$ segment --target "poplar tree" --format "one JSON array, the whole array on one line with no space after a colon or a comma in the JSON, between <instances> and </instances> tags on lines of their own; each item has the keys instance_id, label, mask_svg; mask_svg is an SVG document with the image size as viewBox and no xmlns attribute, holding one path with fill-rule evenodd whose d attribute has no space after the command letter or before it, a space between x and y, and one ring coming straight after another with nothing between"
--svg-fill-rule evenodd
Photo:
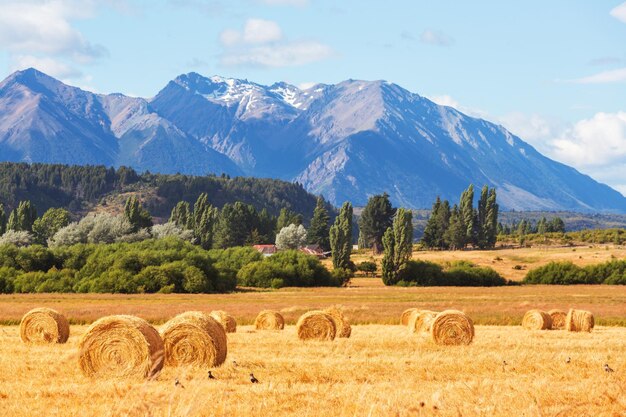
<instances>
[{"instance_id":1,"label":"poplar tree","mask_svg":"<svg viewBox=\"0 0 626 417\"><path fill-rule=\"evenodd\" d=\"M35 208L30 201L21 201L16 209L11 211L6 228L7 230L32 232L32 227L37 217L37 213Z\"/></svg>"},{"instance_id":2,"label":"poplar tree","mask_svg":"<svg viewBox=\"0 0 626 417\"><path fill-rule=\"evenodd\" d=\"M383 237L384 256L382 262L382 278L385 285L393 285L398 282L400 273L410 258L412 252L413 230L411 211L401 208L397 210L392 227L388 228Z\"/></svg>"},{"instance_id":3,"label":"poplar tree","mask_svg":"<svg viewBox=\"0 0 626 417\"><path fill-rule=\"evenodd\" d=\"M7 219L5 210L3 205L1 203L0 206L0 236L4 234L6 230L7 223Z\"/></svg>"},{"instance_id":4,"label":"poplar tree","mask_svg":"<svg viewBox=\"0 0 626 417\"><path fill-rule=\"evenodd\" d=\"M189 203L185 201L179 201L174 207L171 212L170 216L169 221L175 224L182 229L192 229L192 216Z\"/></svg>"},{"instance_id":5,"label":"poplar tree","mask_svg":"<svg viewBox=\"0 0 626 417\"><path fill-rule=\"evenodd\" d=\"M136 196L132 196L127 199L125 204L124 211L124 216L129 222L132 226L134 231L138 231L140 229L150 227L152 226L152 219L150 213L143 207L139 201Z\"/></svg>"},{"instance_id":6,"label":"poplar tree","mask_svg":"<svg viewBox=\"0 0 626 417\"><path fill-rule=\"evenodd\" d=\"M465 247L470 243L475 243L476 237L475 233L476 233L475 223L476 214L473 207L474 191L474 186L471 184L462 194L460 200L459 207L461 224L465 230L465 238L461 247Z\"/></svg>"},{"instance_id":7,"label":"poplar tree","mask_svg":"<svg viewBox=\"0 0 626 417\"><path fill-rule=\"evenodd\" d=\"M331 250L333 266L336 269L350 269L350 258L352 246L352 226L353 210L352 206L349 202L345 202L340 210L339 214L336 218L334 223L329 232L329 238Z\"/></svg>"}]
</instances>

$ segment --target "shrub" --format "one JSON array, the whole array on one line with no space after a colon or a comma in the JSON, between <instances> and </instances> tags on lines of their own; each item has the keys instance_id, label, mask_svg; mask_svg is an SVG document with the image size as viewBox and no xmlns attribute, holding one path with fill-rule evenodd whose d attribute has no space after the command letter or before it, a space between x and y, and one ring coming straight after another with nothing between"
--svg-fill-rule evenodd
<instances>
[{"instance_id":1,"label":"shrub","mask_svg":"<svg viewBox=\"0 0 626 417\"><path fill-rule=\"evenodd\" d=\"M491 268L485 267L478 267L467 261L462 261L446 264L445 268L438 264L430 262L418 260L411 260L406 265L404 269L400 272L398 285L403 286L497 286L506 285L507 281Z\"/></svg>"},{"instance_id":2,"label":"shrub","mask_svg":"<svg viewBox=\"0 0 626 417\"><path fill-rule=\"evenodd\" d=\"M4 267L0 267L0 294L9 294L14 292L14 281L18 273L14 268L8 267L2 266Z\"/></svg>"},{"instance_id":3,"label":"shrub","mask_svg":"<svg viewBox=\"0 0 626 417\"><path fill-rule=\"evenodd\" d=\"M366 276L370 274L373 275L375 274L377 270L377 266L375 262L368 261L364 261L356 265L356 270L360 271L365 273Z\"/></svg>"},{"instance_id":4,"label":"shrub","mask_svg":"<svg viewBox=\"0 0 626 417\"><path fill-rule=\"evenodd\" d=\"M560 285L583 284L593 284L601 282L595 279L588 274L586 270L575 265L571 262L551 262L547 264L529 271L524 279L524 283L535 284L549 284Z\"/></svg>"},{"instance_id":5,"label":"shrub","mask_svg":"<svg viewBox=\"0 0 626 417\"><path fill-rule=\"evenodd\" d=\"M241 268L237 274L238 285L247 286L261 287L265 288L281 286L307 287L316 286L338 286L342 284L324 267L316 257L308 255L298 251L282 251L272 256L248 264Z\"/></svg>"}]
</instances>

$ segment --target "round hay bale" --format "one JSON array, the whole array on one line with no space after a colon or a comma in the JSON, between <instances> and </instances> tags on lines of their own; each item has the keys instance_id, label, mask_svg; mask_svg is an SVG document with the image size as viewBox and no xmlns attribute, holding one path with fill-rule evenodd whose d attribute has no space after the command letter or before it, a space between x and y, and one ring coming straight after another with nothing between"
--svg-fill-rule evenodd
<instances>
[{"instance_id":1,"label":"round hay bale","mask_svg":"<svg viewBox=\"0 0 626 417\"><path fill-rule=\"evenodd\" d=\"M467 345L472 342L474 335L474 326L471 318L461 311L453 310L446 310L437 314L431 325L431 335L434 342L440 345Z\"/></svg>"},{"instance_id":2,"label":"round hay bale","mask_svg":"<svg viewBox=\"0 0 626 417\"><path fill-rule=\"evenodd\" d=\"M166 366L216 367L224 363L227 355L227 340L226 333L221 324L207 314L200 312L193 311L180 314L171 319L162 327L161 332L164 344Z\"/></svg>"},{"instance_id":3,"label":"round hay bale","mask_svg":"<svg viewBox=\"0 0 626 417\"><path fill-rule=\"evenodd\" d=\"M164 349L163 342L157 330L143 319L134 316L124 315L116 315L101 318L93 323L82 337L79 343L79 365L83 374L89 377L111 378L134 377L150 378L157 374L163 367L164 359Z\"/></svg>"},{"instance_id":4,"label":"round hay bale","mask_svg":"<svg viewBox=\"0 0 626 417\"><path fill-rule=\"evenodd\" d=\"M64 343L68 340L70 331L68 321L63 315L52 309L46 308L35 308L24 315L20 324L20 336L22 341L26 343Z\"/></svg>"},{"instance_id":5,"label":"round hay bale","mask_svg":"<svg viewBox=\"0 0 626 417\"><path fill-rule=\"evenodd\" d=\"M552 325L552 320L550 314L540 310L534 309L526 312L524 316L522 321L522 325L525 329L532 330L544 330L551 329Z\"/></svg>"},{"instance_id":6,"label":"round hay bale","mask_svg":"<svg viewBox=\"0 0 626 417\"><path fill-rule=\"evenodd\" d=\"M280 330L284 329L284 319L282 315L278 312L271 310L262 310L258 315L255 320L255 328L258 330Z\"/></svg>"},{"instance_id":7,"label":"round hay bale","mask_svg":"<svg viewBox=\"0 0 626 417\"><path fill-rule=\"evenodd\" d=\"M415 333L430 332L432 324L434 320L438 313L433 311L427 310L419 310L411 314L409 321L408 327L410 332Z\"/></svg>"},{"instance_id":8,"label":"round hay bale","mask_svg":"<svg viewBox=\"0 0 626 417\"><path fill-rule=\"evenodd\" d=\"M404 326L408 325L411 314L414 312L421 311L417 308L408 308L410 309L406 309L402 314L400 320L401 325L405 325Z\"/></svg>"},{"instance_id":9,"label":"round hay bale","mask_svg":"<svg viewBox=\"0 0 626 417\"><path fill-rule=\"evenodd\" d=\"M351 334L351 326L348 320L344 317L343 312L340 308L335 307L331 307L323 311L333 318L336 330L336 337L343 338L349 338Z\"/></svg>"},{"instance_id":10,"label":"round hay bale","mask_svg":"<svg viewBox=\"0 0 626 417\"><path fill-rule=\"evenodd\" d=\"M301 340L312 340L310 339L325 341L334 340L337 332L333 318L328 314L323 311L311 311L302 315L299 319L296 325L296 328L298 336Z\"/></svg>"},{"instance_id":11,"label":"round hay bale","mask_svg":"<svg viewBox=\"0 0 626 417\"><path fill-rule=\"evenodd\" d=\"M547 311L551 318L551 330L561 330L565 329L567 313L561 310L557 309L554 309Z\"/></svg>"},{"instance_id":12,"label":"round hay bale","mask_svg":"<svg viewBox=\"0 0 626 417\"><path fill-rule=\"evenodd\" d=\"M594 317L592 313L584 310L570 309L566 317L566 324L565 326L568 331L579 332L585 331L586 332L591 332L595 324Z\"/></svg>"},{"instance_id":13,"label":"round hay bale","mask_svg":"<svg viewBox=\"0 0 626 417\"><path fill-rule=\"evenodd\" d=\"M215 310L210 313L210 316L223 326L224 330L228 333L232 333L236 332L237 324L235 318L224 311L220 310Z\"/></svg>"}]
</instances>

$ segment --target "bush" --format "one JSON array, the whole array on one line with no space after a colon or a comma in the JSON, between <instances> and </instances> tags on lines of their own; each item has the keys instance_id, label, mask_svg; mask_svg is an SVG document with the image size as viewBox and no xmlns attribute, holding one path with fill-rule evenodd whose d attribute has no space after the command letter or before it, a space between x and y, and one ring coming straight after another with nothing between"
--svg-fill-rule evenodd
<instances>
[{"instance_id":1,"label":"bush","mask_svg":"<svg viewBox=\"0 0 626 417\"><path fill-rule=\"evenodd\" d=\"M365 274L367 277L370 273L373 277L377 270L377 266L375 262L368 261L364 261L356 265L356 270L366 273Z\"/></svg>"},{"instance_id":2,"label":"bush","mask_svg":"<svg viewBox=\"0 0 626 417\"><path fill-rule=\"evenodd\" d=\"M18 273L14 268L8 267L0 267L0 294L9 294L14 292L14 281L18 274Z\"/></svg>"},{"instance_id":3,"label":"bush","mask_svg":"<svg viewBox=\"0 0 626 417\"><path fill-rule=\"evenodd\" d=\"M524 283L533 284L563 285L580 284L596 284L600 282L588 274L586 270L575 265L571 262L551 262L547 264L529 271L524 279Z\"/></svg>"},{"instance_id":4,"label":"bush","mask_svg":"<svg viewBox=\"0 0 626 417\"><path fill-rule=\"evenodd\" d=\"M535 284L554 284L559 285L582 284L626 285L626 260L612 260L607 262L584 267L579 267L570 262L552 262L544 266L529 271L524 279L524 283Z\"/></svg>"},{"instance_id":5,"label":"bush","mask_svg":"<svg viewBox=\"0 0 626 417\"><path fill-rule=\"evenodd\" d=\"M399 274L399 282L395 285L404 286L499 286L506 285L507 281L491 268L485 267L478 267L467 261L461 261L445 265L445 268L438 264L430 262L417 260L410 260Z\"/></svg>"},{"instance_id":6,"label":"bush","mask_svg":"<svg viewBox=\"0 0 626 417\"><path fill-rule=\"evenodd\" d=\"M239 285L246 286L261 287L265 288L281 286L303 287L320 286L339 286L343 284L326 269L316 257L308 255L298 251L283 251L268 257L248 264L241 268L237 274L237 278Z\"/></svg>"}]
</instances>

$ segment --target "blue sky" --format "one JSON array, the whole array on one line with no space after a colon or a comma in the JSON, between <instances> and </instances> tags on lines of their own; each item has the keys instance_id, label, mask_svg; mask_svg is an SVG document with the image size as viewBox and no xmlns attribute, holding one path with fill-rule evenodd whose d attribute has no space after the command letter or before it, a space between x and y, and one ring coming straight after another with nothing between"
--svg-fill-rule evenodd
<instances>
[{"instance_id":1,"label":"blue sky","mask_svg":"<svg viewBox=\"0 0 626 417\"><path fill-rule=\"evenodd\" d=\"M17 69L33 66L74 85L97 92L119 92L146 97L154 96L167 82L182 73L193 71L206 75L219 74L269 84L281 80L305 86L315 82L334 83L348 78L388 80L443 104L452 105L469 114L499 122L549 156L573 166L626 193L626 3L622 1L585 0L469 1L277 0L0 0L0 66L5 75Z\"/></svg>"}]
</instances>

